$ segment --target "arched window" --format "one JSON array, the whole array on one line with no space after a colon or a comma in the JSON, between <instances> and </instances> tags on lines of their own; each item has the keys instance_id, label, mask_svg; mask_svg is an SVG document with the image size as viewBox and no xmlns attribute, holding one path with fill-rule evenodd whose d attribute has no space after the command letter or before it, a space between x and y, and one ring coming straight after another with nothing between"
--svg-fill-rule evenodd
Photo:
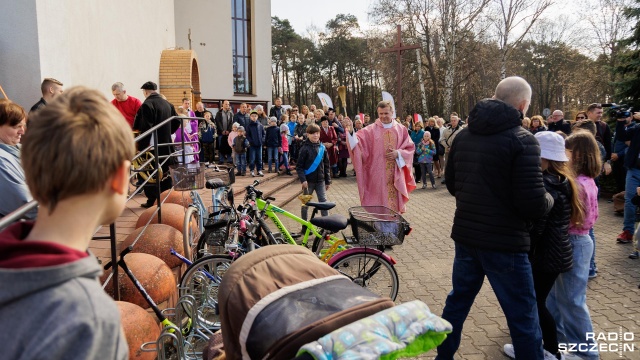
<instances>
[{"instance_id":1,"label":"arched window","mask_svg":"<svg viewBox=\"0 0 640 360\"><path fill-rule=\"evenodd\" d=\"M251 32L251 0L232 0L232 16L233 72L234 93L243 94L253 94L252 79Z\"/></svg>"}]
</instances>

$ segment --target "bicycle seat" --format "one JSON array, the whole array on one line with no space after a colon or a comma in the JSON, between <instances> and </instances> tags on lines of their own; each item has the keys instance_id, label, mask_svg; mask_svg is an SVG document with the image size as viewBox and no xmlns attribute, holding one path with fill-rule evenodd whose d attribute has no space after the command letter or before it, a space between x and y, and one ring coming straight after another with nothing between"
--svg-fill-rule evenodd
<instances>
[{"instance_id":1,"label":"bicycle seat","mask_svg":"<svg viewBox=\"0 0 640 360\"><path fill-rule=\"evenodd\" d=\"M215 178L211 180L207 180L205 185L207 189L217 189L225 186L224 182L220 179L219 178Z\"/></svg>"},{"instance_id":2,"label":"bicycle seat","mask_svg":"<svg viewBox=\"0 0 640 360\"><path fill-rule=\"evenodd\" d=\"M304 205L314 207L320 210L329 210L335 207L336 205L335 203L329 202L321 202L323 203L317 202L308 202Z\"/></svg>"},{"instance_id":3,"label":"bicycle seat","mask_svg":"<svg viewBox=\"0 0 640 360\"><path fill-rule=\"evenodd\" d=\"M344 229L348 226L348 220L345 216L338 214L332 215L312 218L310 221L313 225L330 231L334 233ZM333 208L336 204L331 204Z\"/></svg>"}]
</instances>

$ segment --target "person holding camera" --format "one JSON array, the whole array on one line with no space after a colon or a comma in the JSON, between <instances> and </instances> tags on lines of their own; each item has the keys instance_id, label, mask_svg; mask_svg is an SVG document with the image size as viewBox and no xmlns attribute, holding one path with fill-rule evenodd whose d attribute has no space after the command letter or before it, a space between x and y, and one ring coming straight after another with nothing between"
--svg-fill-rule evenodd
<instances>
[{"instance_id":1,"label":"person holding camera","mask_svg":"<svg viewBox=\"0 0 640 360\"><path fill-rule=\"evenodd\" d=\"M625 185L625 203L624 210L623 231L617 236L617 242L627 244L632 242L636 215L636 207L631 201L636 194L636 190L640 185L640 126L630 127L625 127L626 118L618 118L616 124L616 132L629 146L624 160L624 164L627 169ZM640 120L640 112L635 112L633 115L634 120Z\"/></svg>"}]
</instances>

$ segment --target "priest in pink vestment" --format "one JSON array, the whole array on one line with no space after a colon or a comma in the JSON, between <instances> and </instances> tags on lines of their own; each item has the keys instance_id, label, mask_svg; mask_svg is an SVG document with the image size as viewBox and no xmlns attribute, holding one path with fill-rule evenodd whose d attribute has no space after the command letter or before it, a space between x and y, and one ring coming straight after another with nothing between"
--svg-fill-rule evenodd
<instances>
[{"instance_id":1,"label":"priest in pink vestment","mask_svg":"<svg viewBox=\"0 0 640 360\"><path fill-rule=\"evenodd\" d=\"M350 120L345 121L345 126L348 130L348 146L353 165L357 175L357 181L361 205L366 206L385 206L401 213L405 212L410 193L417 187L411 172L415 147L405 127L393 120L390 102L382 101L377 106L378 118L375 123L352 134L353 125Z\"/></svg>"}]
</instances>

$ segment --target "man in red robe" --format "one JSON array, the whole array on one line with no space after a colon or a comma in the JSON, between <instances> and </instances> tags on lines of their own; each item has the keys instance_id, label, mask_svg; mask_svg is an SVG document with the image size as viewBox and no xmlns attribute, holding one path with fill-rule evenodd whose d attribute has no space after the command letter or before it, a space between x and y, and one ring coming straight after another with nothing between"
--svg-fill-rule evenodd
<instances>
[{"instance_id":1,"label":"man in red robe","mask_svg":"<svg viewBox=\"0 0 640 360\"><path fill-rule=\"evenodd\" d=\"M393 111L389 102L383 100L377 106L378 119L370 126L364 128L352 134L353 125L351 121L344 121L348 132L347 136L350 154L357 176L357 181L361 205L366 206L386 206L400 213L405 212L410 193L417 187L411 172L415 146L410 137L406 128L393 120L392 115Z\"/></svg>"}]
</instances>

